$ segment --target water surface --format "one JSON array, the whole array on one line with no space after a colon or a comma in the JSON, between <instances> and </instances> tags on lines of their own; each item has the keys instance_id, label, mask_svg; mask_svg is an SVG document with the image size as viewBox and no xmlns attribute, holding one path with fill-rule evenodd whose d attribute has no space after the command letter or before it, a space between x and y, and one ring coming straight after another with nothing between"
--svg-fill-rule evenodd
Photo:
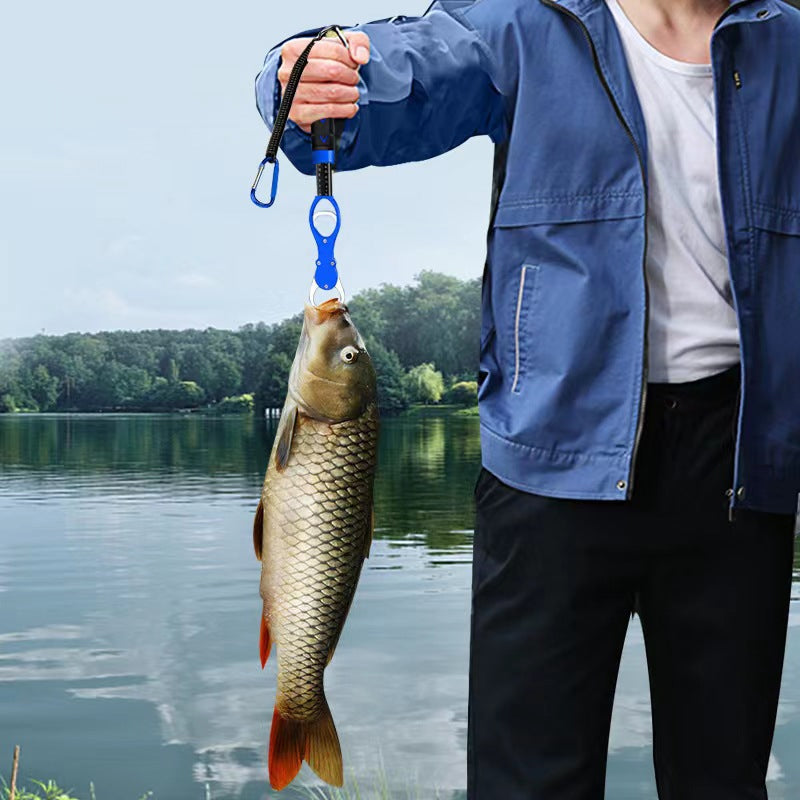
<instances>
[{"instance_id":1,"label":"water surface","mask_svg":"<svg viewBox=\"0 0 800 800\"><path fill-rule=\"evenodd\" d=\"M275 689L274 658L263 673L258 662L259 568L252 551L251 524L273 431L254 420L183 415L0 416L0 773L15 743L22 744L22 777L53 777L83 797L94 780L98 800L136 800L147 789L159 800L203 800L206 782L213 800L306 797L301 788L273 793L266 782L266 750ZM393 796L463 800L466 780L466 716L470 566L473 516L472 491L479 464L478 422L472 418L384 420L376 492L376 538L335 658L326 672L327 693L342 742L347 776L356 777L366 800L382 768ZM611 734L607 788L608 800L655 800L647 674L639 617L630 624L618 683ZM781 701L770 769L771 800L797 800L800 789L800 601L792 605ZM299 785L318 783L305 765Z\"/></svg>"}]
</instances>

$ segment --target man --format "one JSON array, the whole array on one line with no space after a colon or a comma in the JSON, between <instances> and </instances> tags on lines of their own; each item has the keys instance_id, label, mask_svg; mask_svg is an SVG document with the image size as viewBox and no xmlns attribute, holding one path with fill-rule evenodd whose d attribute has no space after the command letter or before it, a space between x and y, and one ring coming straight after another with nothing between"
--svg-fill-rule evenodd
<instances>
[{"instance_id":1,"label":"man","mask_svg":"<svg viewBox=\"0 0 800 800\"><path fill-rule=\"evenodd\" d=\"M313 174L308 131L316 118L345 118L336 159L340 170L431 158L483 133L495 142L495 167L483 286L479 395L483 468L475 488L477 510L473 567L468 743L469 800L596 800L604 795L609 724L622 645L634 601L643 626L651 688L656 782L660 800L753 800L763 798L783 666L800 471L800 11L777 0L567 0L441 0L419 17L396 17L350 27L348 50L335 40L315 44L296 97L282 148L301 172ZM273 47L256 84L259 110L270 128L291 68L315 28Z\"/></svg>"}]
</instances>

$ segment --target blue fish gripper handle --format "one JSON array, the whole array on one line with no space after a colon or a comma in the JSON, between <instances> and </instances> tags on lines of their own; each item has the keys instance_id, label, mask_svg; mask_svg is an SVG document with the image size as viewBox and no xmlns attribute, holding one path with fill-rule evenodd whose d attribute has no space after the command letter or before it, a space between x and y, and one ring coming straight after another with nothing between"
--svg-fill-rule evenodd
<instances>
[{"instance_id":1,"label":"blue fish gripper handle","mask_svg":"<svg viewBox=\"0 0 800 800\"><path fill-rule=\"evenodd\" d=\"M309 213L309 221L312 233L316 241L318 253L314 280L319 288L325 290L331 290L335 288L338 282L338 273L334 251L335 242L341 225L340 209L332 195L317 195L311 205ZM323 200L327 200L331 204L333 211L323 210L316 213L320 215L325 214L334 215L337 221L332 233L323 235L316 227L314 218L317 205Z\"/></svg>"}]
</instances>

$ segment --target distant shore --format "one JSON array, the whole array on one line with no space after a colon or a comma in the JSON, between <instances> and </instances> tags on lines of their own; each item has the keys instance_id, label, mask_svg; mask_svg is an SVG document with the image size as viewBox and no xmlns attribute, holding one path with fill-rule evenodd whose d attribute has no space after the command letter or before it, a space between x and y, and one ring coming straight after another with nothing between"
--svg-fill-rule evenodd
<instances>
[{"instance_id":1,"label":"distant shore","mask_svg":"<svg viewBox=\"0 0 800 800\"><path fill-rule=\"evenodd\" d=\"M0 412L0 417L17 417L30 416L35 417L50 416L95 415L99 416L122 415L149 415L168 414L222 416L245 416L257 414L253 409L241 406L220 408L221 404L194 408L176 408L146 409L124 408L86 409L64 409L56 411L43 411L21 410L10 412ZM456 416L478 417L478 405L467 406L456 404L439 403L441 404L413 404L399 413L395 411L382 411L382 415L404 418L430 418ZM272 409L274 416L278 416L281 409ZM265 417L270 409L264 409Z\"/></svg>"},{"instance_id":2,"label":"distant shore","mask_svg":"<svg viewBox=\"0 0 800 800\"><path fill-rule=\"evenodd\" d=\"M119 412L256 413L282 407L287 393L287 380L301 334L302 314L278 322L247 324L234 331L213 328L177 330L164 329L100 331L95 333L43 334L17 339L0 339L0 413L31 412ZM476 404L480 333L481 279L463 280L431 271L422 271L413 285L400 287L387 284L357 294L347 302L353 321L357 325L376 371L378 398L382 414L397 414L416 404L460 404L466 406Z\"/></svg>"}]
</instances>

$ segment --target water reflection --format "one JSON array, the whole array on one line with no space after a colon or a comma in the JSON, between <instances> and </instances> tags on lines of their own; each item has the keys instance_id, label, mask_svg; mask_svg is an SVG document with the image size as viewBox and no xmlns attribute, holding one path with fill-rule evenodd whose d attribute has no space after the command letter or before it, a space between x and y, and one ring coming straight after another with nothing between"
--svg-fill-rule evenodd
<instances>
[{"instance_id":1,"label":"water reflection","mask_svg":"<svg viewBox=\"0 0 800 800\"><path fill-rule=\"evenodd\" d=\"M150 788L160 800L203 798L203 784L209 781L214 800L278 797L266 784L265 753L274 696L274 663L262 673L257 659L258 567L252 553L250 526L274 429L236 417L104 415L0 418L0 757L18 741L24 749L24 776L53 777L85 796L89 779L96 783L98 800L133 800ZM327 690L345 753L346 770L368 788L383 761L394 796L432 798L437 788L443 800L463 798L465 779L467 664L472 496L479 460L478 430L474 418L428 419L383 421L376 496L376 539L336 656L326 674ZM653 797L648 691L640 627L633 621L625 648L612 729L608 792L618 800ZM795 757L800 741L800 610L793 610L771 774L771 799L780 800L800 795L800 768ZM291 799L306 796L293 789L280 795ZM302 781L316 782L304 767Z\"/></svg>"}]
</instances>

